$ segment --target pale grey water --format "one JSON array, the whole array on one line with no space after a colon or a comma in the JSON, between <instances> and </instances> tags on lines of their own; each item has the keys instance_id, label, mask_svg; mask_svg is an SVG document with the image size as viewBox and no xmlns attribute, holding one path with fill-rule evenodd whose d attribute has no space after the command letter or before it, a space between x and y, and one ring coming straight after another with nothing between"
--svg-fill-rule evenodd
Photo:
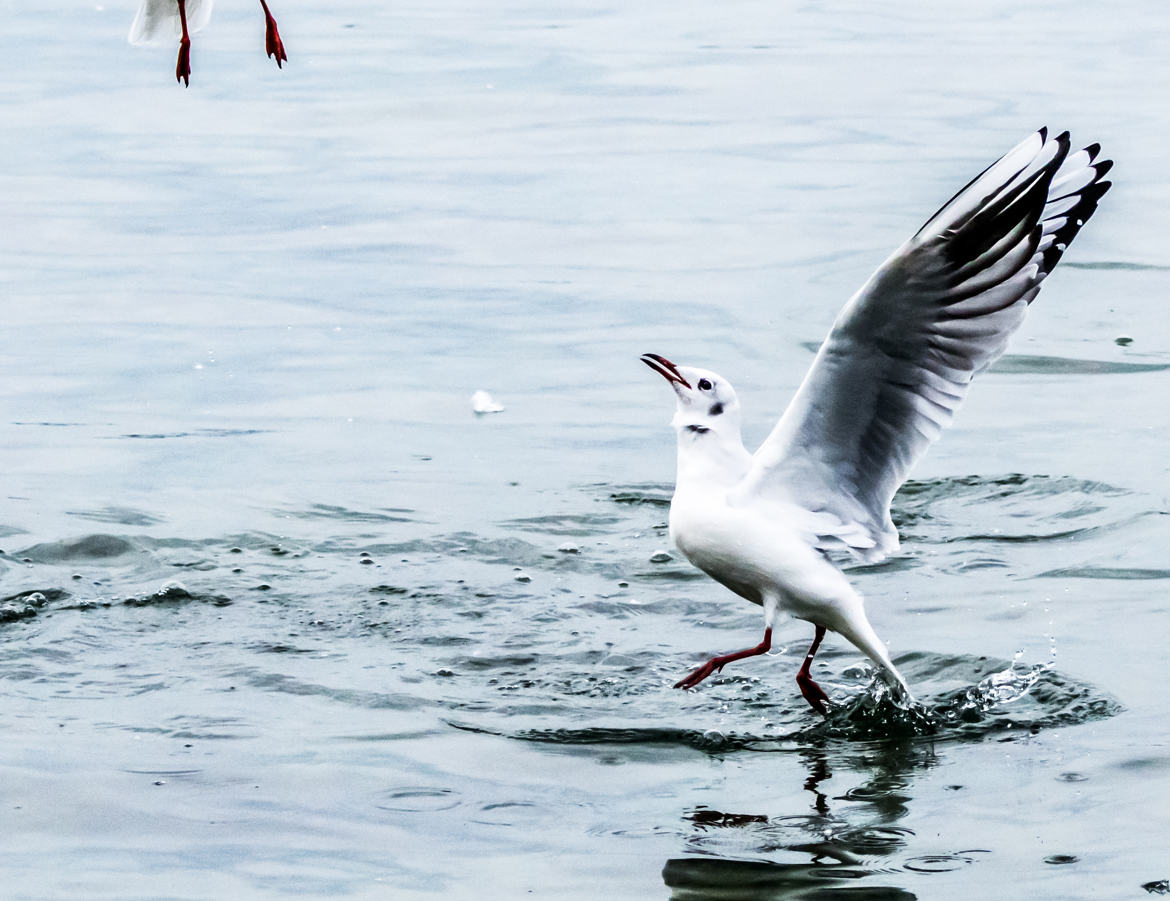
<instances>
[{"instance_id":1,"label":"pale grey water","mask_svg":"<svg viewBox=\"0 0 1170 901\"><path fill-rule=\"evenodd\" d=\"M173 84L174 50L124 44L134 5L0 4L0 289L3 305L0 680L0 881L6 898L418 897L483 898L1143 898L1170 877L1166 663L1170 470L1165 449L1170 358L1167 147L1170 19L1162 5L787 4L316 4L282 0L274 6L291 59L283 72L262 57L259 8L225 1L194 45L191 89ZM770 428L844 299L946 196L1041 123L1096 141L1116 160L1115 187L1042 294L1024 331L896 501L904 552L883 567L854 570L875 624L926 705L961 716L932 739L881 740L856 718L818 724L791 681L809 630L788 624L777 657L743 663L685 696L668 686L706 655L757 641L759 612L663 553L673 458L669 394L636 359L645 350L720 370L738 385L752 441ZM835 639L820 654L822 680L840 699L865 696L856 653ZM476 420L468 398L489 388L508 410ZM997 704L989 682L1015 659L1008 697Z\"/></svg>"}]
</instances>

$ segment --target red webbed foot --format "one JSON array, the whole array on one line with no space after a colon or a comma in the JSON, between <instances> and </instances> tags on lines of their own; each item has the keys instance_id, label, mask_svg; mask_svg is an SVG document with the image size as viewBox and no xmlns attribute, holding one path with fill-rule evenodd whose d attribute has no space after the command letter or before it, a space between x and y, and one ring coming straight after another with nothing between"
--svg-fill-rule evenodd
<instances>
[{"instance_id":1,"label":"red webbed foot","mask_svg":"<svg viewBox=\"0 0 1170 901\"><path fill-rule=\"evenodd\" d=\"M812 708L821 714L827 716L826 704L830 699L823 689L803 670L798 673L796 680L802 695Z\"/></svg>"},{"instance_id":2,"label":"red webbed foot","mask_svg":"<svg viewBox=\"0 0 1170 901\"><path fill-rule=\"evenodd\" d=\"M282 68L282 61L287 61L287 56L274 18L271 14L265 0L261 0L266 22L265 48L267 56L276 60L278 68Z\"/></svg>"},{"instance_id":3,"label":"red webbed foot","mask_svg":"<svg viewBox=\"0 0 1170 901\"><path fill-rule=\"evenodd\" d=\"M830 699L821 687L811 678L810 671L813 660L826 632L825 627L816 625L814 639L805 659L796 676L797 683L804 698L812 708L821 714L827 716L826 704Z\"/></svg>"},{"instance_id":4,"label":"red webbed foot","mask_svg":"<svg viewBox=\"0 0 1170 901\"><path fill-rule=\"evenodd\" d=\"M689 689L696 686L708 677L721 669L722 665L715 662L719 659L714 657L713 659L704 664L679 681L675 683L673 687L677 689Z\"/></svg>"},{"instance_id":5,"label":"red webbed foot","mask_svg":"<svg viewBox=\"0 0 1170 901\"><path fill-rule=\"evenodd\" d=\"M771 646L771 636L772 630L770 626L766 628L764 637L760 644L752 648L724 655L714 657L674 685L675 688L689 689L697 685L715 672L720 671L724 665L731 662L767 653Z\"/></svg>"},{"instance_id":6,"label":"red webbed foot","mask_svg":"<svg viewBox=\"0 0 1170 901\"><path fill-rule=\"evenodd\" d=\"M190 39L185 39L180 42L180 47L177 60L176 71L176 80L184 83L184 85L189 87L189 78L191 73L190 62Z\"/></svg>"}]
</instances>

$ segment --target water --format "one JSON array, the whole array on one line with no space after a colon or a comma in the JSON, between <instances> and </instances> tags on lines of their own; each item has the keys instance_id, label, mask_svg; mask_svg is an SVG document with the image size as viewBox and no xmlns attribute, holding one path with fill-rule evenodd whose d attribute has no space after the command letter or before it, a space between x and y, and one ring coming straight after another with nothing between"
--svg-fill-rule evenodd
<instances>
[{"instance_id":1,"label":"water","mask_svg":"<svg viewBox=\"0 0 1170 901\"><path fill-rule=\"evenodd\" d=\"M707 898L1146 897L1165 888L1170 776L1163 648L1168 601L1167 326L1166 21L1160 6L957 9L922 3L814 7L746 1L726 5L281 4L274 9L291 59L282 72L263 58L259 9L224 2L193 47L191 89L173 85L173 49L126 46L132 7L0 3L4 169L0 176L0 290L4 299L0 538L0 797L5 895L12 898L409 897ZM920 720L891 709L854 651L830 637L816 671L837 704L823 723L802 702L792 680L812 630L787 623L772 657L744 662L686 695L669 686L708 655L756 643L760 614L687 566L664 534L673 465L669 396L636 358L648 350L724 372L743 397L749 444L766 434L844 299L943 199L1003 150L1043 123L1104 144L1118 182L1041 296L1025 329L894 503L904 551L881 566L852 568L876 626L923 703ZM470 395L487 389L507 410L476 418Z\"/></svg>"}]
</instances>

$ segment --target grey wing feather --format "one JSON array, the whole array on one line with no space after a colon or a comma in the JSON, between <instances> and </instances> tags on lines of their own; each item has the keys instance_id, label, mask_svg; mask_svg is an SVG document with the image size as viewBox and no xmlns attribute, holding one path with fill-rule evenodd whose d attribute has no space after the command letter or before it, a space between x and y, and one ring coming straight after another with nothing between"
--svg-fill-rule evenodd
<instances>
[{"instance_id":1,"label":"grey wing feather","mask_svg":"<svg viewBox=\"0 0 1170 901\"><path fill-rule=\"evenodd\" d=\"M878 560L898 548L897 534L889 515L889 503L913 466L952 418L974 377L998 358L1048 275L1110 185L1102 179L1113 163L1097 160L1098 144L1070 154L1068 132L1051 139L1042 128L984 171L942 207L924 226L883 264L843 309L787 411L753 458L752 467L733 497L733 503L761 497L809 513L807 530L821 546L844 545L865 559Z\"/></svg>"}]
</instances>

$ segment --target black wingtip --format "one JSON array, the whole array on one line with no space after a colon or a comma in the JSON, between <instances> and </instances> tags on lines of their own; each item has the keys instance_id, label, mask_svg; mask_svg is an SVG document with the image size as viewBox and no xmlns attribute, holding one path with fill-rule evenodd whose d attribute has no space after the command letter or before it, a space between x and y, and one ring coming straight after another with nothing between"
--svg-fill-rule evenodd
<instances>
[{"instance_id":1,"label":"black wingtip","mask_svg":"<svg viewBox=\"0 0 1170 901\"><path fill-rule=\"evenodd\" d=\"M1048 132L1047 126L1041 126L1036 133L1040 135L1042 142L1047 140L1047 136Z\"/></svg>"},{"instance_id":2,"label":"black wingtip","mask_svg":"<svg viewBox=\"0 0 1170 901\"><path fill-rule=\"evenodd\" d=\"M1092 163L1101 149L1101 145L1095 142L1082 149L1089 155L1090 164Z\"/></svg>"},{"instance_id":3,"label":"black wingtip","mask_svg":"<svg viewBox=\"0 0 1170 901\"><path fill-rule=\"evenodd\" d=\"M1092 165L1097 172L1098 176L1098 180L1105 176L1112 168L1114 164L1113 160L1108 159Z\"/></svg>"}]
</instances>

